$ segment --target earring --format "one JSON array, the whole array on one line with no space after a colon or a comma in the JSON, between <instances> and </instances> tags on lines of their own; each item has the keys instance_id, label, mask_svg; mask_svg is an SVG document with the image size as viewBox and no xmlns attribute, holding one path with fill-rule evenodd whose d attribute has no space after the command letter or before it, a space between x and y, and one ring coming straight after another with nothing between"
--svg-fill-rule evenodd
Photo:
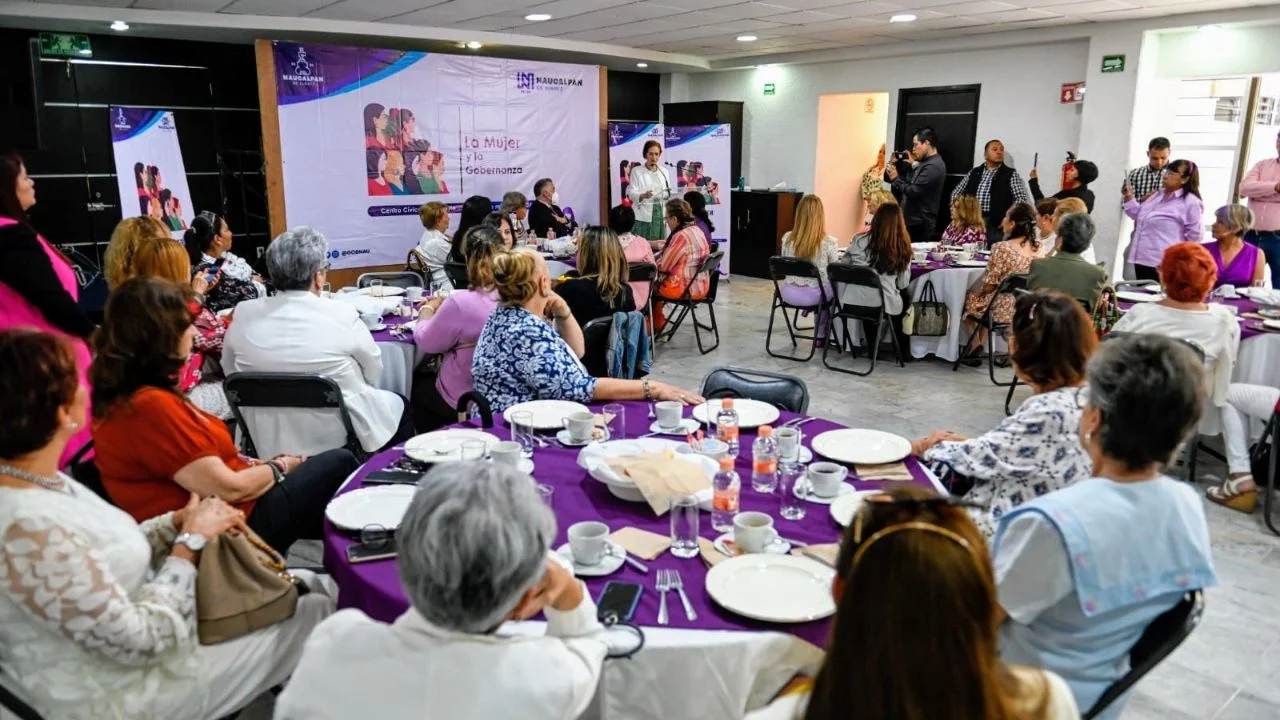
<instances>
[{"instance_id":1,"label":"earring","mask_svg":"<svg viewBox=\"0 0 1280 720\"><path fill-rule=\"evenodd\" d=\"M76 430L80 427L79 423L74 421L70 421L67 426L69 430Z\"/></svg>"},{"instance_id":2,"label":"earring","mask_svg":"<svg viewBox=\"0 0 1280 720\"><path fill-rule=\"evenodd\" d=\"M1092 431L1086 431L1082 437L1083 444L1087 445L1091 442L1092 436Z\"/></svg>"}]
</instances>

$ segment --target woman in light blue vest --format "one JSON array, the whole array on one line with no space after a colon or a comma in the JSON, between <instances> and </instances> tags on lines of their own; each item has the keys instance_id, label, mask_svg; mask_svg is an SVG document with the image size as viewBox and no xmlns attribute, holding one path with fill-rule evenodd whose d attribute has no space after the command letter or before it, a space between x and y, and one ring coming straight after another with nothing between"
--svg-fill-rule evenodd
<instances>
[{"instance_id":1,"label":"woman in light blue vest","mask_svg":"<svg viewBox=\"0 0 1280 720\"><path fill-rule=\"evenodd\" d=\"M1162 469L1195 427L1207 399L1202 363L1187 346L1161 335L1131 335L1105 342L1088 367L1087 386L1081 389L1080 442L1093 461L1093 477L1026 503L1002 518L992 546L1000 604L1007 617L1001 628L1001 654L1006 663L1041 667L1061 675L1071 687L1081 711L1091 708L1109 685L1129 670L1128 653L1152 619L1176 605L1186 591L1216 585L1202 503L1194 487L1162 475ZM1118 718L1127 698L1120 698L1099 718Z\"/></svg>"}]
</instances>

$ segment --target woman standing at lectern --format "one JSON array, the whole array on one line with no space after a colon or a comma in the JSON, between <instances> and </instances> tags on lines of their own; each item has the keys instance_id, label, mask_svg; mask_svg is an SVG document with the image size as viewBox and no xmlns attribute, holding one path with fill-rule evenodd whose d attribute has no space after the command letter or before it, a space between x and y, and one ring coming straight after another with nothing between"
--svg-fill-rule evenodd
<instances>
[{"instance_id":1,"label":"woman standing at lectern","mask_svg":"<svg viewBox=\"0 0 1280 720\"><path fill-rule=\"evenodd\" d=\"M666 170L660 163L663 148L659 142L651 140L644 143L643 150L645 161L643 165L632 167L626 193L635 211L636 221L633 233L649 240L660 240L665 238L666 230L663 214L663 204L673 196L671 182Z\"/></svg>"}]
</instances>

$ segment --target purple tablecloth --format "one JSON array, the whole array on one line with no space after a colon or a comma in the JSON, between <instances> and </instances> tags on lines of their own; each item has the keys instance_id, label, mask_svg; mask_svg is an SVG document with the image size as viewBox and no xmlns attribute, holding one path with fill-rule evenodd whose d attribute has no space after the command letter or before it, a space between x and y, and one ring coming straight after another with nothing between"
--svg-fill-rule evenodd
<instances>
[{"instance_id":1,"label":"purple tablecloth","mask_svg":"<svg viewBox=\"0 0 1280 720\"><path fill-rule=\"evenodd\" d=\"M680 569L688 596L700 616L696 622L688 622L675 594L668 597L671 627L715 630L788 631L822 648L830 622L820 621L789 626L747 620L715 605L704 590L707 569L701 558L679 559L666 552L653 562L645 561L651 571L646 575L627 565L607 577L584 579L592 596L597 599L608 579L640 583L644 588L634 621L645 626L656 625L659 595L653 587L657 568ZM579 450L554 447L534 450L535 480L555 488L553 503L558 523L556 547L566 542L566 530L574 522L599 519L615 531L627 525L668 536L669 516L655 517L646 504L626 502L611 495L605 485L590 477L576 462ZM359 608L376 619L391 622L408 607L393 560L352 565L346 561L346 548L355 541L326 522L323 562L341 589L339 606ZM744 478L740 509L763 511L773 516L781 535L810 543L838 542L842 528L831 519L827 505L808 503L806 518L796 521L780 519L777 494L762 495L750 490L750 445L756 433L743 430L741 451L735 469ZM626 435L633 438L646 432L650 422L646 403L626 402ZM392 449L374 456L341 492L347 492L361 487L366 473L386 467L404 454ZM819 419L802 425L806 447L816 434L845 426ZM934 489L933 481L913 457L906 462L914 478L913 485ZM718 535L711 527L709 513L701 514L701 535L712 540ZM860 490L877 488L891 483L861 481L851 476L852 483ZM498 416L491 432L505 440L510 434ZM795 414L784 412L779 422L794 418Z\"/></svg>"},{"instance_id":2,"label":"purple tablecloth","mask_svg":"<svg viewBox=\"0 0 1280 720\"><path fill-rule=\"evenodd\" d=\"M1211 302L1235 307L1240 327L1242 341L1266 332L1275 332L1264 329L1262 321L1255 318L1240 317L1246 313L1255 313L1262 307L1258 303L1244 297L1228 298L1214 298ZM1126 312L1136 304L1120 300L1118 304L1121 310Z\"/></svg>"},{"instance_id":3,"label":"purple tablecloth","mask_svg":"<svg viewBox=\"0 0 1280 720\"><path fill-rule=\"evenodd\" d=\"M374 341L379 343L386 342L401 342L412 345L414 342L412 332L407 332L398 335L391 332L392 328L399 326L415 318L402 317L395 315L388 315L383 318L383 323L387 326L385 329L372 333Z\"/></svg>"}]
</instances>

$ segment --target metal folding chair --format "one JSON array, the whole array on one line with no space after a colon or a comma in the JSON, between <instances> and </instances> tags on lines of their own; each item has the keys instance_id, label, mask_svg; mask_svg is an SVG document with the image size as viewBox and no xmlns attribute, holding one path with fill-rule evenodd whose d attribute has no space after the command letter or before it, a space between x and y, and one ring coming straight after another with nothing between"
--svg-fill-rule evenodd
<instances>
[{"instance_id":1,"label":"metal folding chair","mask_svg":"<svg viewBox=\"0 0 1280 720\"><path fill-rule=\"evenodd\" d=\"M866 376L874 372L880 345L886 332L890 337L899 365L905 367L903 349L885 311L884 292L879 273L869 266L840 263L829 263L827 270L833 293L831 330L838 319L841 326L841 337L837 342L824 344L822 357L824 366L837 371L860 376ZM833 366L828 360L828 353L833 344L841 354L847 346L851 354L856 356L856 350L849 333L849 320L860 322L864 327L864 339L869 353L870 365L865 372ZM874 304L860 304L845 302L845 288L854 289L859 287L869 302L874 297Z\"/></svg>"},{"instance_id":2,"label":"metal folding chair","mask_svg":"<svg viewBox=\"0 0 1280 720\"><path fill-rule=\"evenodd\" d=\"M809 406L809 394L806 383L800 378L785 374L734 367L725 366L715 368L702 378L699 394L708 399L725 397L751 399L769 403L783 410L804 414Z\"/></svg>"},{"instance_id":3,"label":"metal folding chair","mask_svg":"<svg viewBox=\"0 0 1280 720\"><path fill-rule=\"evenodd\" d=\"M952 367L953 371L957 371L963 358L963 352L970 344L979 331L984 328L988 329L987 338L987 362L990 378L993 384L999 387L1007 387L1016 381L1016 377L1009 381L998 380L995 375L994 346L995 333L1004 331L1009 327L1005 324L996 322L993 316L993 309L997 301L1002 295L1011 294L1016 295L1017 290L1027 290L1027 276L1023 274L1011 274L1004 279L991 299L974 329L961 346L960 351Z\"/></svg>"},{"instance_id":4,"label":"metal folding chair","mask_svg":"<svg viewBox=\"0 0 1280 720\"><path fill-rule=\"evenodd\" d=\"M657 266L652 263L629 263L629 271L628 282L650 282L650 291L648 297L643 298L644 305L640 308L641 298L633 298L638 308L648 318L648 330L651 353L657 354L654 336L654 305L653 296L657 274Z\"/></svg>"},{"instance_id":5,"label":"metal folding chair","mask_svg":"<svg viewBox=\"0 0 1280 720\"><path fill-rule=\"evenodd\" d=\"M381 280L385 286L391 286L403 288L414 287L427 287L427 282L420 273L410 270L382 272L369 272L363 273L357 277L357 287L362 288L370 286L374 280Z\"/></svg>"},{"instance_id":6,"label":"metal folding chair","mask_svg":"<svg viewBox=\"0 0 1280 720\"><path fill-rule=\"evenodd\" d=\"M766 337L766 353L774 357L798 361L807 361L812 358L819 342L826 342L817 336L823 330L822 325L831 306L831 300L828 296L826 283L822 281L821 273L813 262L803 259L785 256L772 256L768 261L770 276L774 286L774 291ZM811 278L817 280L820 293L820 302L815 305L798 305L787 302L782 296L781 283L788 277ZM809 353L804 358L773 352L770 347L772 331L775 321L776 313L779 308L783 309L782 313L794 351L798 346L797 340L810 342ZM815 333L811 335L802 335L797 332L798 319L801 311L815 312ZM793 310L795 323L788 317L787 310Z\"/></svg>"},{"instance_id":7,"label":"metal folding chair","mask_svg":"<svg viewBox=\"0 0 1280 720\"><path fill-rule=\"evenodd\" d=\"M717 291L719 278L718 268L724 256L723 251L710 254L700 267L682 293L680 300L663 300L679 309L674 320L657 335L657 339L669 342L687 315L692 315L696 340L701 354L706 354L714 350L719 345L719 335L718 326L714 311L714 303ZM709 288L704 298L695 298L691 297L691 289L696 282L697 277L704 274L709 275ZM711 325L704 325L698 320L696 309L699 306L706 306L709 312ZM715 343L709 347L705 347L701 338L701 330L707 330L713 333Z\"/></svg>"},{"instance_id":8,"label":"metal folding chair","mask_svg":"<svg viewBox=\"0 0 1280 720\"><path fill-rule=\"evenodd\" d=\"M363 461L368 455L358 439L340 388L332 379L318 375L290 373L243 372L230 374L224 381L224 392L235 418L240 425L243 435L242 448L247 455L257 456L249 425L241 410L247 407L267 408L336 409L346 434L345 447Z\"/></svg>"}]
</instances>

